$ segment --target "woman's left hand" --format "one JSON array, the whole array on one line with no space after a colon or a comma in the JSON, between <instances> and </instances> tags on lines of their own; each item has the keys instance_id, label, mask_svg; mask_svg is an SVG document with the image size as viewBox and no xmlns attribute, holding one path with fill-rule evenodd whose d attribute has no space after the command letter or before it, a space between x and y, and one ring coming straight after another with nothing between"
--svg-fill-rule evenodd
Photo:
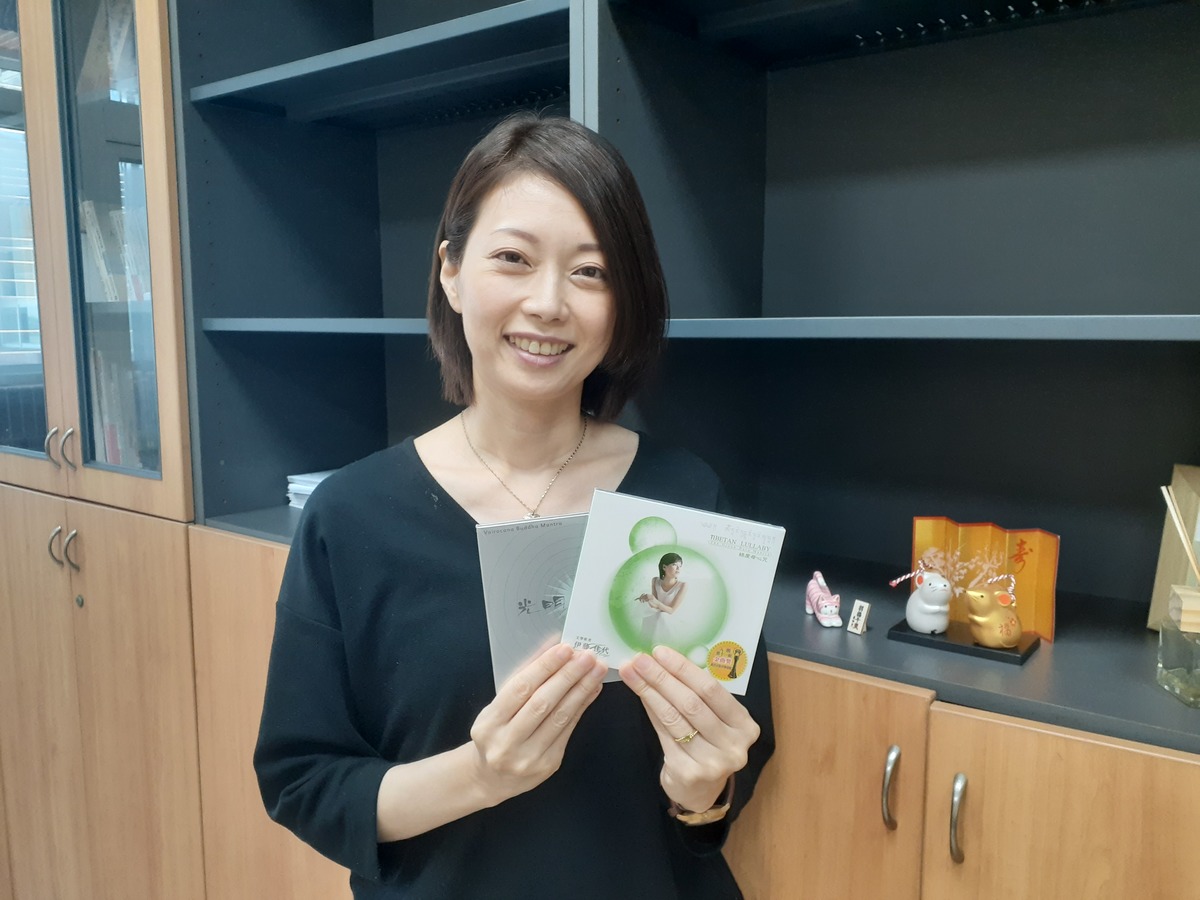
<instances>
[{"instance_id":1,"label":"woman's left hand","mask_svg":"<svg viewBox=\"0 0 1200 900\"><path fill-rule=\"evenodd\" d=\"M748 750L759 737L760 728L744 707L712 676L669 647L655 647L653 657L641 654L619 668L621 678L639 697L659 738L665 756L659 782L668 797L686 810L701 811L711 808L721 796L729 776L746 766Z\"/></svg>"}]
</instances>

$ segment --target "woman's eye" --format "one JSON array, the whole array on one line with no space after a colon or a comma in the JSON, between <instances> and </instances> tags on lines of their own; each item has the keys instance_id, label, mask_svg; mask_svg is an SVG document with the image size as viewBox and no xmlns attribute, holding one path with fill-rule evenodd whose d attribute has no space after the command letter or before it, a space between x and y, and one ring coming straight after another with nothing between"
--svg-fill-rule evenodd
<instances>
[{"instance_id":1,"label":"woman's eye","mask_svg":"<svg viewBox=\"0 0 1200 900\"><path fill-rule=\"evenodd\" d=\"M589 279L596 279L601 280L605 278L605 274L604 270L597 266L584 266L577 270L577 274Z\"/></svg>"},{"instance_id":2,"label":"woman's eye","mask_svg":"<svg viewBox=\"0 0 1200 900\"><path fill-rule=\"evenodd\" d=\"M520 253L515 251L507 250L497 253L495 258L501 261L501 262L513 264L521 264L524 260Z\"/></svg>"}]
</instances>

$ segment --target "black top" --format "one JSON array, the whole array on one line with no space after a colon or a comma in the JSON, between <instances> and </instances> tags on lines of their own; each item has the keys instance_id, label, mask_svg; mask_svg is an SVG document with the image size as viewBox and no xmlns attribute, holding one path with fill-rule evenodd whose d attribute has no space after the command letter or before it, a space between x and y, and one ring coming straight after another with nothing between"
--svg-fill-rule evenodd
<instances>
[{"instance_id":1,"label":"black top","mask_svg":"<svg viewBox=\"0 0 1200 900\"><path fill-rule=\"evenodd\" d=\"M495 697L474 519L433 480L409 439L336 472L313 491L296 532L281 588L260 734L254 762L269 815L325 855L350 869L355 898L609 898L620 896L725 900L741 896L719 851L729 822L689 828L670 819L659 779L662 750L638 698L622 683L607 684L574 730L559 771L532 791L412 838L382 845L375 840L378 785L390 765L422 759L466 743L476 714ZM644 437L619 491L699 508L726 511L723 492L712 469L688 452L655 447ZM745 803L774 746L766 656L761 642L744 703L763 730L744 771L737 776L734 813Z\"/></svg>"}]
</instances>

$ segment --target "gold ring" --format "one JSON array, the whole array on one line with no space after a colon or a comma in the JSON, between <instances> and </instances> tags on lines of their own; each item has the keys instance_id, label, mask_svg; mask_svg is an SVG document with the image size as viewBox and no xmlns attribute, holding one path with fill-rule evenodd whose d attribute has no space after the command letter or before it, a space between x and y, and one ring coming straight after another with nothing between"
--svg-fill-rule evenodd
<instances>
[{"instance_id":1,"label":"gold ring","mask_svg":"<svg viewBox=\"0 0 1200 900\"><path fill-rule=\"evenodd\" d=\"M681 743L686 744L693 740L699 733L698 729L693 729L690 733L674 739L676 743Z\"/></svg>"}]
</instances>

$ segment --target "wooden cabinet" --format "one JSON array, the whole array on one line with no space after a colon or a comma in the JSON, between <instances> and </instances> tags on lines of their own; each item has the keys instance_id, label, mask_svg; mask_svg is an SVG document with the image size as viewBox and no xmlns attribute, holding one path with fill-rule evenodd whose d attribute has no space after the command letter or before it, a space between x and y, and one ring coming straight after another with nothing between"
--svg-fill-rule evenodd
<instances>
[{"instance_id":1,"label":"wooden cabinet","mask_svg":"<svg viewBox=\"0 0 1200 900\"><path fill-rule=\"evenodd\" d=\"M182 318L181 264L175 170L170 54L165 0L127 0L123 2L20 0L0 24L13 59L3 66L19 68L20 87L6 103L4 167L11 186L0 200L0 268L7 286L0 300L0 481L187 522L193 516Z\"/></svg>"},{"instance_id":2,"label":"wooden cabinet","mask_svg":"<svg viewBox=\"0 0 1200 900\"><path fill-rule=\"evenodd\" d=\"M983 712L938 702L931 709L922 896L928 900L969 898L1136 897L1145 900L1183 900L1200 896L1191 847L1200 828L1200 757L1159 748ZM960 806L957 835L963 862L955 864L949 853L951 784L958 773L966 775L966 789Z\"/></svg>"},{"instance_id":3,"label":"wooden cabinet","mask_svg":"<svg viewBox=\"0 0 1200 900\"><path fill-rule=\"evenodd\" d=\"M0 584L3 588L0 624L0 746L14 895L18 900L149 897L204 898L190 623L186 525L0 485Z\"/></svg>"},{"instance_id":4,"label":"wooden cabinet","mask_svg":"<svg viewBox=\"0 0 1200 900\"><path fill-rule=\"evenodd\" d=\"M732 829L725 853L748 900L793 898L880 897L917 900L924 805L926 728L932 692L772 654L769 660L778 751L760 779L754 799ZM894 828L886 826L883 815L885 765L892 745L900 749L887 797Z\"/></svg>"},{"instance_id":5,"label":"wooden cabinet","mask_svg":"<svg viewBox=\"0 0 1200 900\"><path fill-rule=\"evenodd\" d=\"M194 526L190 532L200 758L207 889L210 898L245 897L327 900L350 896L347 871L328 860L268 818L261 800L251 763L260 718L275 616L275 602L288 552L288 546Z\"/></svg>"},{"instance_id":6,"label":"wooden cabinet","mask_svg":"<svg viewBox=\"0 0 1200 900\"><path fill-rule=\"evenodd\" d=\"M203 898L200 807L186 525L78 502L67 502L68 528L78 531L77 572L72 573L76 659L87 803L88 842L92 857L93 897L144 897Z\"/></svg>"},{"instance_id":7,"label":"wooden cabinet","mask_svg":"<svg viewBox=\"0 0 1200 900\"><path fill-rule=\"evenodd\" d=\"M932 701L931 692L772 654L771 665L778 750L761 778L754 800L732 829L725 853L748 899L870 897L932 900L1127 897L1168 900L1200 897L1187 837L1200 831L1200 756ZM898 827L886 829L880 811L883 758L893 742L902 748L901 763L893 780L890 804ZM967 777L954 832L962 862L954 861L950 844L953 784L959 773Z\"/></svg>"},{"instance_id":8,"label":"wooden cabinet","mask_svg":"<svg viewBox=\"0 0 1200 900\"><path fill-rule=\"evenodd\" d=\"M69 900L88 898L91 877L86 825L83 757L75 662L74 605L69 572L61 553L66 530L66 501L41 494L0 485L0 587L0 673L0 763L3 767L13 885L16 898L54 897Z\"/></svg>"}]
</instances>

